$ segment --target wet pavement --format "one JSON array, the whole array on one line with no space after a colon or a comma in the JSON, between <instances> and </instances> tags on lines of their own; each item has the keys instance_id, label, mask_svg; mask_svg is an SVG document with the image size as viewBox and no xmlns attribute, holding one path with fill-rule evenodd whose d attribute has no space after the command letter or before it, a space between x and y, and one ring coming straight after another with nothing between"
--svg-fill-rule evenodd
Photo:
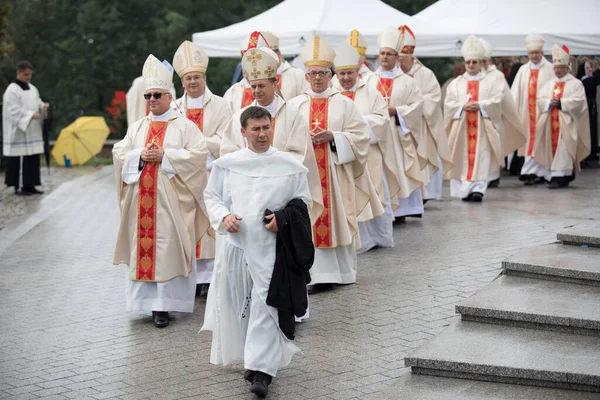
<instances>
[{"instance_id":1,"label":"wet pavement","mask_svg":"<svg viewBox=\"0 0 600 400\"><path fill-rule=\"evenodd\" d=\"M202 323L205 300L197 297L194 314L175 314L170 326L164 329L153 328L151 316L125 312L125 269L111 265L118 224L118 210L112 166L66 183L39 201L31 214L20 216L0 232L0 398L15 399L45 398L142 399L253 399L240 362L226 369L209 364L210 332L197 333ZM449 199L447 186L444 201L427 203L424 219L412 219L394 226L396 248L375 250L359 256L358 283L311 296L311 317L297 328L297 344L302 350L271 384L269 399L374 399L409 370L404 367L403 358L455 320L454 305L492 281L500 271L500 261L523 248L556 241L556 233L567 227L599 224L600 169L584 170L571 188L552 191L543 186L525 188L514 177L503 178L499 189L490 189L481 205Z\"/></svg>"}]
</instances>

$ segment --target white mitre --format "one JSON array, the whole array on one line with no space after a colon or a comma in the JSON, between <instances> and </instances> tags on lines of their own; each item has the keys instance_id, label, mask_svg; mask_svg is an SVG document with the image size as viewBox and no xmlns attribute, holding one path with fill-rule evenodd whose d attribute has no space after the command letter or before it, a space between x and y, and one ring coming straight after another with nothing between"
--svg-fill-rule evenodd
<instances>
[{"instance_id":1,"label":"white mitre","mask_svg":"<svg viewBox=\"0 0 600 400\"><path fill-rule=\"evenodd\" d=\"M248 49L245 53L242 59L242 67L249 81L261 80L262 79L276 78L279 61L277 54L272 50L266 47L254 49Z\"/></svg>"},{"instance_id":2,"label":"white mitre","mask_svg":"<svg viewBox=\"0 0 600 400\"><path fill-rule=\"evenodd\" d=\"M207 54L203 51L201 47L187 40L180 45L175 54L173 60L173 66L177 74L181 77L190 72L196 72L205 73L207 69L209 61Z\"/></svg>"},{"instance_id":3,"label":"white mitre","mask_svg":"<svg viewBox=\"0 0 600 400\"><path fill-rule=\"evenodd\" d=\"M311 66L322 66L327 68L331 68L334 59L336 55L335 51L319 36L314 36L304 47L300 55L305 66L307 68Z\"/></svg>"},{"instance_id":4,"label":"white mitre","mask_svg":"<svg viewBox=\"0 0 600 400\"><path fill-rule=\"evenodd\" d=\"M566 45L560 46L554 43L552 50L552 57L554 65L569 65L570 55L570 51Z\"/></svg>"},{"instance_id":5,"label":"white mitre","mask_svg":"<svg viewBox=\"0 0 600 400\"><path fill-rule=\"evenodd\" d=\"M490 58L491 60L492 54L492 49L493 51L491 44L487 41L485 39L479 38L479 40L482 45L484 49L484 58Z\"/></svg>"},{"instance_id":6,"label":"white mitre","mask_svg":"<svg viewBox=\"0 0 600 400\"><path fill-rule=\"evenodd\" d=\"M254 31L248 36L244 37L240 45L240 49L243 55L245 51L251 48L257 48L266 47L270 48L270 44L264 35L259 31Z\"/></svg>"},{"instance_id":7,"label":"white mitre","mask_svg":"<svg viewBox=\"0 0 600 400\"><path fill-rule=\"evenodd\" d=\"M346 42L342 42L335 50L335 54L334 63L336 70L347 69L359 69L359 63L360 55L353 46Z\"/></svg>"},{"instance_id":8,"label":"white mitre","mask_svg":"<svg viewBox=\"0 0 600 400\"><path fill-rule=\"evenodd\" d=\"M348 43L361 55L365 55L368 47L368 44L365 38L358 30L354 29L348 37Z\"/></svg>"},{"instance_id":9,"label":"white mitre","mask_svg":"<svg viewBox=\"0 0 600 400\"><path fill-rule=\"evenodd\" d=\"M415 50L416 44L416 37L410 28L406 25L401 25L399 29L402 39L402 46L399 52L401 54L409 55L413 55Z\"/></svg>"},{"instance_id":10,"label":"white mitre","mask_svg":"<svg viewBox=\"0 0 600 400\"><path fill-rule=\"evenodd\" d=\"M143 75L145 91L152 89L161 89L166 91L170 91L172 87L172 81L173 71L171 70L161 62L154 56L150 54L144 63L142 75Z\"/></svg>"},{"instance_id":11,"label":"white mitre","mask_svg":"<svg viewBox=\"0 0 600 400\"><path fill-rule=\"evenodd\" d=\"M273 50L278 50L279 48L279 38L275 33L268 31L260 31L260 32L266 40L269 45L269 48Z\"/></svg>"},{"instance_id":12,"label":"white mitre","mask_svg":"<svg viewBox=\"0 0 600 400\"><path fill-rule=\"evenodd\" d=\"M532 32L532 33L528 34L525 40L525 42L527 50L543 50L543 47L545 42L544 38L540 35L536 33Z\"/></svg>"},{"instance_id":13,"label":"white mitre","mask_svg":"<svg viewBox=\"0 0 600 400\"><path fill-rule=\"evenodd\" d=\"M470 60L479 60L483 59L485 51L483 46L477 37L473 35L469 35L465 40L461 48L461 53L465 61Z\"/></svg>"},{"instance_id":14,"label":"white mitre","mask_svg":"<svg viewBox=\"0 0 600 400\"><path fill-rule=\"evenodd\" d=\"M378 37L378 44L379 48L390 48L394 50L399 53L402 47L402 36L400 30L396 27L391 26L382 32Z\"/></svg>"}]
</instances>

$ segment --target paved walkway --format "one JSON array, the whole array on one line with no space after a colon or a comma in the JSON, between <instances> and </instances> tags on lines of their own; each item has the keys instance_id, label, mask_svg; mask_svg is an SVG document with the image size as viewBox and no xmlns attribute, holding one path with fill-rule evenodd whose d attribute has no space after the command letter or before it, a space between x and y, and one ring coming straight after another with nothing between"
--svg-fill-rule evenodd
<instances>
[{"instance_id":1,"label":"paved walkway","mask_svg":"<svg viewBox=\"0 0 600 400\"><path fill-rule=\"evenodd\" d=\"M209 365L210 333L198 333L203 317L204 299L197 299L195 314L177 314L170 327L160 330L153 327L150 317L124 312L125 269L110 266L119 217L112 168L106 167L99 172L79 179L47 196L37 212L0 231L0 398L21 399L37 398L204 399L252 399L242 375L242 364L224 368ZM271 388L270 399L377 399L379 392L391 386L398 377L406 373L402 358L450 323L454 317L454 304L494 279L500 271L500 261L520 249L554 241L556 232L573 225L586 226L599 218L600 169L585 170L570 189L551 191L543 187L524 188L515 178L503 178L500 189L490 190L482 205L449 200L427 204L425 218L395 225L396 248L375 250L359 257L358 283L311 297L311 318L298 327L297 343L304 352L295 358L289 368L281 371Z\"/></svg>"}]
</instances>

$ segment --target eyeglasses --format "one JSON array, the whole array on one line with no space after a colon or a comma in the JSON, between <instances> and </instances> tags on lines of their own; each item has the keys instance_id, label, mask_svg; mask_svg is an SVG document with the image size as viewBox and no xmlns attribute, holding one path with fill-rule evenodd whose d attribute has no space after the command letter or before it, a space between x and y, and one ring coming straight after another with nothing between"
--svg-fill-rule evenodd
<instances>
[{"instance_id":1,"label":"eyeglasses","mask_svg":"<svg viewBox=\"0 0 600 400\"><path fill-rule=\"evenodd\" d=\"M309 77L313 79L317 77L324 78L328 73L329 75L330 71L313 71L307 74Z\"/></svg>"},{"instance_id":2,"label":"eyeglasses","mask_svg":"<svg viewBox=\"0 0 600 400\"><path fill-rule=\"evenodd\" d=\"M469 64L473 64L475 65L479 63L479 61L477 60L469 60L464 62L466 63L464 64L471 65Z\"/></svg>"},{"instance_id":3,"label":"eyeglasses","mask_svg":"<svg viewBox=\"0 0 600 400\"><path fill-rule=\"evenodd\" d=\"M144 99L148 100L152 98L150 97L153 97L158 100L159 99L161 98L163 94L167 94L165 93L158 92L156 93L147 93L143 95Z\"/></svg>"}]
</instances>

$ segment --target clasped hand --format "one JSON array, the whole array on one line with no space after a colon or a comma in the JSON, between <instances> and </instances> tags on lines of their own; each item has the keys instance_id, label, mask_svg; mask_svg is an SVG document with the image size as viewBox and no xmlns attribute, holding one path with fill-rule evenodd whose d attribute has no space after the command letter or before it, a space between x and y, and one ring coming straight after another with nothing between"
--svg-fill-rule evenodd
<instances>
[{"instance_id":1,"label":"clasped hand","mask_svg":"<svg viewBox=\"0 0 600 400\"><path fill-rule=\"evenodd\" d=\"M328 130L324 130L318 127L315 131L311 132L311 139L314 145L315 144L327 143L334 140L334 136L332 132Z\"/></svg>"},{"instance_id":2,"label":"clasped hand","mask_svg":"<svg viewBox=\"0 0 600 400\"><path fill-rule=\"evenodd\" d=\"M155 143L151 143L143 149L140 156L143 161L157 163L161 162L164 154L164 149Z\"/></svg>"},{"instance_id":3,"label":"clasped hand","mask_svg":"<svg viewBox=\"0 0 600 400\"><path fill-rule=\"evenodd\" d=\"M472 112L473 111L479 111L480 109L479 103L477 102L468 102L470 103L466 103L464 107L462 108L466 111Z\"/></svg>"},{"instance_id":4,"label":"clasped hand","mask_svg":"<svg viewBox=\"0 0 600 400\"><path fill-rule=\"evenodd\" d=\"M556 98L552 98L550 101L549 107L550 109L558 107L560 103L560 99Z\"/></svg>"},{"instance_id":5,"label":"clasped hand","mask_svg":"<svg viewBox=\"0 0 600 400\"><path fill-rule=\"evenodd\" d=\"M231 213L223 218L223 223L226 230L230 233L238 233L240 230L240 222L243 218L241 216ZM276 219L274 214L271 214L264 217L271 222L265 224L265 228L269 231L274 233L278 233L278 228Z\"/></svg>"}]
</instances>

